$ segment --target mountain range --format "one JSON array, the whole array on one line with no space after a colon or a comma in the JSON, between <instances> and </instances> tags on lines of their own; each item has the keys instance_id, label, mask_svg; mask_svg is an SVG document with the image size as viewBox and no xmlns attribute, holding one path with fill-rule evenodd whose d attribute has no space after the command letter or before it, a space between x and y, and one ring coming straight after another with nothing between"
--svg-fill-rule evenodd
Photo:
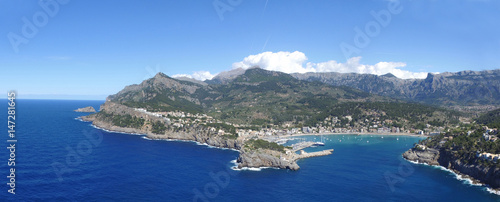
<instances>
[{"instance_id":1,"label":"mountain range","mask_svg":"<svg viewBox=\"0 0 500 202\"><path fill-rule=\"evenodd\" d=\"M495 70L477 71L464 71L452 73L448 72L437 74L429 73L425 79L400 79L389 73L381 76L370 74L344 73L329 72L317 73L293 73L291 76L300 80L311 81L315 81L334 86L345 86L361 90L368 93L415 102L457 109L467 109L471 107L475 110L484 111L493 109L500 106L500 69ZM217 83L221 84L228 83L238 75L242 75L245 71L241 69L237 69L221 73L212 79L204 82L211 84Z\"/></svg>"},{"instance_id":2,"label":"mountain range","mask_svg":"<svg viewBox=\"0 0 500 202\"><path fill-rule=\"evenodd\" d=\"M379 95L343 85L336 86L319 81L311 81L296 79L297 75L292 75L280 72L266 70L258 68L252 68L244 71L238 70L223 75L206 82L192 81L186 78L172 78L162 73L158 73L155 77L144 81L140 84L131 85L114 95L108 96L107 101L117 103L133 108L141 108L151 111L180 111L192 113L207 114L215 118L226 122L244 125L263 126L269 125L286 126L299 126L303 125L314 126L322 122L329 117L350 117L351 126L368 120L381 118L395 120L401 126L412 127L432 122L437 126L457 121L459 115L455 112L441 108L424 105L382 95ZM380 81L382 77L373 76ZM398 80L392 76L388 79ZM350 122L341 122L345 125ZM363 123L360 127L365 127Z\"/></svg>"},{"instance_id":3,"label":"mountain range","mask_svg":"<svg viewBox=\"0 0 500 202\"><path fill-rule=\"evenodd\" d=\"M406 133L444 131L448 128L457 126L464 117L463 113L441 107L486 103L494 105L498 102L498 83L495 79L498 75L498 71L485 72L468 72L438 75L431 74L424 80L403 80L390 75L377 76L373 75L325 73L291 74L255 68L245 70L238 69L218 75L214 79L203 82L185 78L173 78L161 73L138 84L130 85L113 95L108 96L98 113L82 117L82 120L91 121L98 127L114 131L143 134L152 139L173 139L194 141L214 146L240 150L239 167L276 167L294 170L299 168L295 161L298 159L290 149L272 142L268 142L257 137L257 133L263 138L267 133L277 135L289 132L296 133L300 130L306 132L387 132ZM282 155L289 155L284 160ZM486 121L492 120L489 116Z\"/></svg>"}]
</instances>

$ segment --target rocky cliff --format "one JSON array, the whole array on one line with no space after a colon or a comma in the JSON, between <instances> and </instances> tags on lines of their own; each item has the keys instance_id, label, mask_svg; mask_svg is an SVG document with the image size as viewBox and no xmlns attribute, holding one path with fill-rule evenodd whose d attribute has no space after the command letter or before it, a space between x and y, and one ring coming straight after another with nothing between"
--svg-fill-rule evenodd
<instances>
[{"instance_id":1,"label":"rocky cliff","mask_svg":"<svg viewBox=\"0 0 500 202\"><path fill-rule=\"evenodd\" d=\"M438 149L440 150L430 148L422 149L417 146L409 150L404 153L403 156L406 159L414 162L425 163L431 165L439 165L451 170L466 177L471 179L477 183L481 183L486 184L495 189L500 189L500 168L494 165L492 166L484 166L480 164L466 163L458 158L458 155L450 151L447 151L443 149Z\"/></svg>"},{"instance_id":2,"label":"rocky cliff","mask_svg":"<svg viewBox=\"0 0 500 202\"><path fill-rule=\"evenodd\" d=\"M279 158L283 154L281 152L266 149L250 150L246 149L242 149L240 155L237 160L238 164L238 168L249 167L253 168L266 167L271 167L287 169L293 170L297 170L300 168L295 161L289 161Z\"/></svg>"},{"instance_id":3,"label":"rocky cliff","mask_svg":"<svg viewBox=\"0 0 500 202\"><path fill-rule=\"evenodd\" d=\"M438 161L437 161L439 157L439 151L435 149L427 148L429 149L420 149L414 148L405 152L403 155L404 158L411 161L421 163L425 163L431 165L439 165Z\"/></svg>"},{"instance_id":4,"label":"rocky cliff","mask_svg":"<svg viewBox=\"0 0 500 202\"><path fill-rule=\"evenodd\" d=\"M152 126L145 124L140 127L135 128L131 127L123 127L115 125L105 114L113 114L113 116L123 116L128 115L143 118L149 123L159 121L166 125L164 118L146 114L142 112L118 103L111 102L107 102L100 107L101 114L94 114L87 116L81 117L82 120L91 122L97 127L112 131L139 134L145 134L148 138L157 140L162 139L169 139L193 141L206 144L215 147L239 150L240 154L237 161L239 168L247 167L251 168L268 167L282 168L284 169L297 170L300 168L295 161L288 161L280 158L281 152L268 149L248 150L242 148L245 142L243 138L232 139L215 133L200 125L196 125L180 129L172 128L167 128L162 134L153 133Z\"/></svg>"},{"instance_id":5,"label":"rocky cliff","mask_svg":"<svg viewBox=\"0 0 500 202\"><path fill-rule=\"evenodd\" d=\"M152 126L145 124L141 127L137 128L117 126L100 114L92 114L92 115L81 117L83 121L90 121L97 127L112 131L128 133L144 134L151 139L170 139L194 141L212 146L239 150L243 143L241 139L235 139L225 138L224 136L218 135L214 132L208 130L202 126L198 125L194 125L190 127L186 127L181 130L173 128L167 128L162 134L153 133ZM120 104L111 102L107 102L101 106L101 111L109 114L120 115L128 115L143 118L149 122L154 122L158 121L166 125L166 120L160 117L149 115Z\"/></svg>"}]
</instances>

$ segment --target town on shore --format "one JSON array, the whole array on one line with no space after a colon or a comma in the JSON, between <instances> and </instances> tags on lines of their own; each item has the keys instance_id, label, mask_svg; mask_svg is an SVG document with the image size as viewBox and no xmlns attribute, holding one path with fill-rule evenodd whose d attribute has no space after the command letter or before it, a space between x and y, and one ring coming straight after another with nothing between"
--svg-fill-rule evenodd
<instances>
[{"instance_id":1,"label":"town on shore","mask_svg":"<svg viewBox=\"0 0 500 202\"><path fill-rule=\"evenodd\" d=\"M271 136L298 136L311 135L334 134L369 134L392 135L407 135L430 136L440 134L445 132L446 127L437 127L427 124L422 129L391 126L393 122L392 120L367 120L353 124L351 116L327 117L322 123L315 126L303 126L299 127L295 126L291 123L286 123L282 125L269 125L261 126L255 125L235 124L218 120L206 114L194 114L181 111L159 112L150 112L142 108L134 108L134 110L142 113L147 117L140 118L148 118L148 116L162 117L166 124L170 124L179 128L187 127L194 124L199 124L206 125L208 129L221 135L236 135L239 137L245 137L249 138ZM339 127L340 123L345 121L348 120L344 127Z\"/></svg>"}]
</instances>

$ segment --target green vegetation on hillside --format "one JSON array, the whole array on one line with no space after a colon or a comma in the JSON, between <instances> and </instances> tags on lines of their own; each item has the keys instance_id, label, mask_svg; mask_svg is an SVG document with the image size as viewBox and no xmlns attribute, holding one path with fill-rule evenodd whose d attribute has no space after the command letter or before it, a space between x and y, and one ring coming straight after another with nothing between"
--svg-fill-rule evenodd
<instances>
[{"instance_id":1,"label":"green vegetation on hillside","mask_svg":"<svg viewBox=\"0 0 500 202\"><path fill-rule=\"evenodd\" d=\"M488 112L482 115L478 118L476 119L477 123L486 125L491 128L496 128L500 129L500 109L496 109Z\"/></svg>"},{"instance_id":2,"label":"green vegetation on hillside","mask_svg":"<svg viewBox=\"0 0 500 202\"><path fill-rule=\"evenodd\" d=\"M324 83L299 80L288 74L260 69L250 69L227 84L212 84L205 86L185 81L180 81L161 75L144 82L139 86L133 86L125 89L114 96L110 96L112 101L136 108L143 108L149 111L180 111L195 114L206 114L218 120L250 127L264 127L273 126L286 127L315 126L322 123L328 117L352 116L352 121L342 118L338 124L332 127L361 126L366 126L358 123L367 120L374 122L388 120L392 120L392 123L383 125L399 127L403 126L424 129L427 124L437 127L457 123L460 114L451 111L419 104L409 103L375 95L352 88L331 86ZM228 132L235 134L235 129L227 126L216 126Z\"/></svg>"},{"instance_id":3,"label":"green vegetation on hillside","mask_svg":"<svg viewBox=\"0 0 500 202\"><path fill-rule=\"evenodd\" d=\"M144 125L145 120L142 118L140 118L133 116L126 114L128 115L113 115L112 117L112 121L113 125L119 126L121 127L140 128ZM108 114L104 115L104 113L102 114L105 116L109 116Z\"/></svg>"},{"instance_id":4,"label":"green vegetation on hillside","mask_svg":"<svg viewBox=\"0 0 500 202\"><path fill-rule=\"evenodd\" d=\"M318 81L335 86L346 86L358 89L375 94L400 99L427 104L445 107L456 106L500 105L500 70L475 71L465 71L453 73L430 74L424 79L402 79L387 75L380 76L369 74L345 74L332 72L316 73L293 74L293 76L302 80L313 81Z\"/></svg>"},{"instance_id":5,"label":"green vegetation on hillside","mask_svg":"<svg viewBox=\"0 0 500 202\"><path fill-rule=\"evenodd\" d=\"M164 123L160 122L161 121L157 121L152 123L152 133L159 134L164 134L167 128Z\"/></svg>"},{"instance_id":6,"label":"green vegetation on hillside","mask_svg":"<svg viewBox=\"0 0 500 202\"><path fill-rule=\"evenodd\" d=\"M423 129L427 123L434 126L443 126L446 124L455 124L459 122L458 118L459 118L461 114L455 111L413 103L393 102L345 102L327 109L317 115L313 118L308 120L304 125L313 125L324 120L327 116L352 116L352 123L361 122L366 119L389 120L395 121L389 126L402 127L404 125L410 126L419 129ZM348 123L345 119L343 123Z\"/></svg>"},{"instance_id":7,"label":"green vegetation on hillside","mask_svg":"<svg viewBox=\"0 0 500 202\"><path fill-rule=\"evenodd\" d=\"M259 139L251 139L246 142L245 146L252 150L259 149L268 149L277 151L285 153L283 152L285 152L284 148L286 148L283 146L273 142L269 142L265 140Z\"/></svg>"},{"instance_id":8,"label":"green vegetation on hillside","mask_svg":"<svg viewBox=\"0 0 500 202\"><path fill-rule=\"evenodd\" d=\"M206 126L211 127L213 127L217 129L217 130L221 129L234 135L237 137L236 128L234 126L223 123L206 123Z\"/></svg>"},{"instance_id":9,"label":"green vegetation on hillside","mask_svg":"<svg viewBox=\"0 0 500 202\"><path fill-rule=\"evenodd\" d=\"M430 137L428 139L420 141L419 143L431 148L435 148L454 156L454 158L459 159L466 163L480 164L486 166L497 164L492 161L488 161L477 157L477 154L484 152L494 154L500 154L500 140L492 141L487 140L482 136L486 131L479 125L467 125L443 134ZM493 134L493 136L498 137L498 134ZM497 165L500 167L500 160ZM471 131L469 135L469 131Z\"/></svg>"}]
</instances>

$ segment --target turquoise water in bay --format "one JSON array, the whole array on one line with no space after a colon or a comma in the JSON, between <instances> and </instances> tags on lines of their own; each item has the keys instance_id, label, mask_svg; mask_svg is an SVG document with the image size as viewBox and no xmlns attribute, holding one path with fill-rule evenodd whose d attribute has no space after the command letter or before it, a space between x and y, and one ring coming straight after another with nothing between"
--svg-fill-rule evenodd
<instances>
[{"instance_id":1,"label":"turquoise water in bay","mask_svg":"<svg viewBox=\"0 0 500 202\"><path fill-rule=\"evenodd\" d=\"M104 131L93 127L87 122L77 121L76 117L87 114L74 112L74 109L91 105L98 109L102 101L22 100L18 100L17 106L16 127L18 142L16 146L16 195L9 194L7 185L9 172L7 164L9 153L7 149L7 127L2 132L0 155L0 182L0 200L5 201L498 201L500 196L489 193L485 187L472 185L464 181L458 180L454 174L436 167L407 163L400 155L418 141L419 137L393 136L378 136L330 135L324 136L326 145L322 147L309 148L305 151L314 151L333 148L333 155L299 160L300 170L264 169L260 171L237 171L230 169L239 153L231 150L211 148L191 142L167 141L154 141L145 139L140 135L131 135ZM7 122L7 101L0 108L0 122ZM305 136L306 140L319 141L320 136Z\"/></svg>"}]
</instances>

